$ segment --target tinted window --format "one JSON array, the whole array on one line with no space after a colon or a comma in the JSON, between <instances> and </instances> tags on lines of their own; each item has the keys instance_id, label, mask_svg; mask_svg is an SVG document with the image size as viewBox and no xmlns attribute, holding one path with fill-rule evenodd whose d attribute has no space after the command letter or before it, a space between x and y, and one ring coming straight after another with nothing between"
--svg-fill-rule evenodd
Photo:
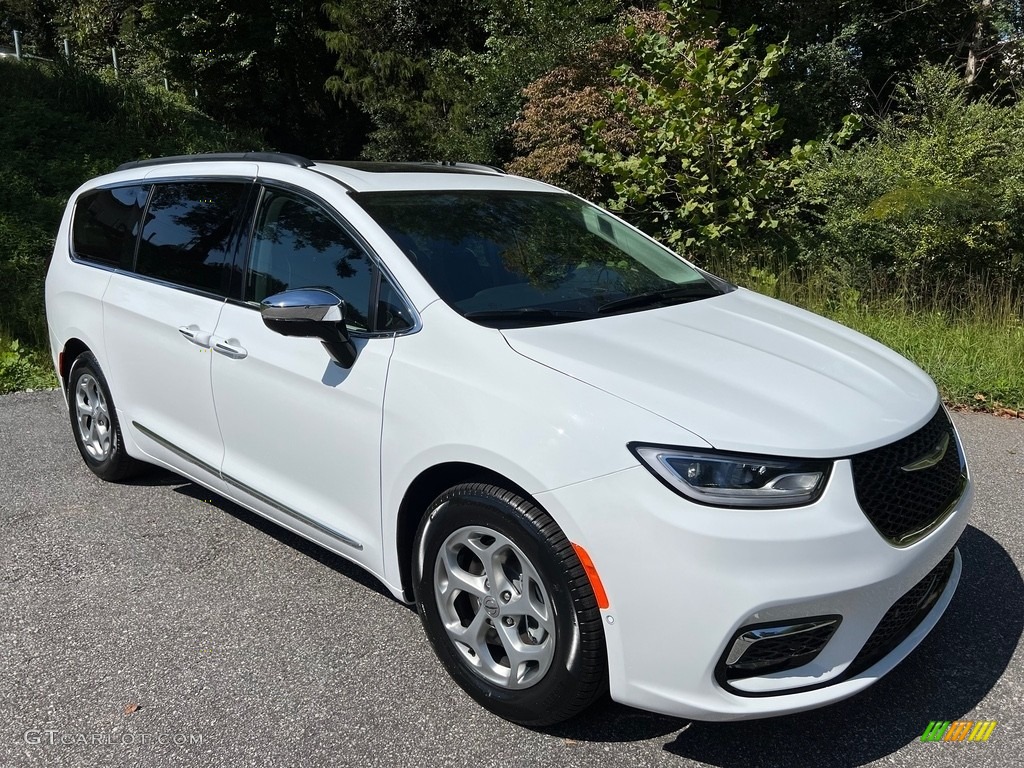
<instances>
[{"instance_id":1,"label":"tinted window","mask_svg":"<svg viewBox=\"0 0 1024 768\"><path fill-rule=\"evenodd\" d=\"M191 287L227 295L233 256L233 232L248 186L245 182L188 182L156 185L147 212L138 253L136 269L138 273Z\"/></svg>"},{"instance_id":2,"label":"tinted window","mask_svg":"<svg viewBox=\"0 0 1024 768\"><path fill-rule=\"evenodd\" d=\"M129 265L134 254L135 244L149 188L142 185L90 191L81 196L77 202L73 222L72 246L76 258L114 266Z\"/></svg>"},{"instance_id":3,"label":"tinted window","mask_svg":"<svg viewBox=\"0 0 1024 768\"><path fill-rule=\"evenodd\" d=\"M367 320L374 270L366 254L335 220L319 205L288 192L267 189L260 204L252 248L252 254L246 289L246 299L258 302L271 295L290 289L316 287L330 289L347 303L347 322L353 329L368 330Z\"/></svg>"},{"instance_id":4,"label":"tinted window","mask_svg":"<svg viewBox=\"0 0 1024 768\"><path fill-rule=\"evenodd\" d=\"M405 301L389 280L382 278L377 308L376 331L396 332L412 328L412 315Z\"/></svg>"},{"instance_id":5,"label":"tinted window","mask_svg":"<svg viewBox=\"0 0 1024 768\"><path fill-rule=\"evenodd\" d=\"M352 196L386 231L448 305L472 319L486 323L531 324L585 319L622 311L632 311L715 296L722 291L683 259L592 205L568 195L550 193L490 191L361 192Z\"/></svg>"}]
</instances>

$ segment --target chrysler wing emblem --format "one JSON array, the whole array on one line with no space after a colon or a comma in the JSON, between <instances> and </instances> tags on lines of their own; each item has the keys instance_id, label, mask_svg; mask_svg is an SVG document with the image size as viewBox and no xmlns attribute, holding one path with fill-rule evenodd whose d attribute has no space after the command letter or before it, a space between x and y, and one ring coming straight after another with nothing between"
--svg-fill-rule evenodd
<instances>
[{"instance_id":1,"label":"chrysler wing emblem","mask_svg":"<svg viewBox=\"0 0 1024 768\"><path fill-rule=\"evenodd\" d=\"M902 470L906 472L911 472L926 469L934 466L942 460L948 448L950 438L947 432L933 448L923 455L907 465L902 466Z\"/></svg>"}]
</instances>

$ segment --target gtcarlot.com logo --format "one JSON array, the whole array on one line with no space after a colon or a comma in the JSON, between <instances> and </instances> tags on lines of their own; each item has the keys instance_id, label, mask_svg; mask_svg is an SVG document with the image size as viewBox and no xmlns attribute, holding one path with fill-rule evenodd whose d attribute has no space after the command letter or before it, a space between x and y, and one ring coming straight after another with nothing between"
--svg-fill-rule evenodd
<instances>
[{"instance_id":1,"label":"gtcarlot.com logo","mask_svg":"<svg viewBox=\"0 0 1024 768\"><path fill-rule=\"evenodd\" d=\"M973 742L983 742L988 741L997 724L997 721L930 721L921 737L921 742L960 742L964 741Z\"/></svg>"},{"instance_id":2,"label":"gtcarlot.com logo","mask_svg":"<svg viewBox=\"0 0 1024 768\"><path fill-rule=\"evenodd\" d=\"M145 745L173 746L202 745L203 739L202 734L190 733L138 732L112 733L108 732L71 732L54 729L29 729L23 735L24 743L31 745L66 746L87 746L120 745L126 746Z\"/></svg>"}]
</instances>

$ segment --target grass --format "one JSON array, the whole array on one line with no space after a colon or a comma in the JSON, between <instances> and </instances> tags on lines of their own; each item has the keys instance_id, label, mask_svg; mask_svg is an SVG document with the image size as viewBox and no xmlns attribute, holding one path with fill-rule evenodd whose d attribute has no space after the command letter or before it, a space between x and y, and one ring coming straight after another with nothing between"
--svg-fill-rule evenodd
<instances>
[{"instance_id":1,"label":"grass","mask_svg":"<svg viewBox=\"0 0 1024 768\"><path fill-rule=\"evenodd\" d=\"M914 361L934 378L947 401L956 404L999 410L1024 411L1024 327L1020 323L987 321L982 319L954 320L940 312L924 313L902 313L891 307L871 308L866 306L855 310L845 310L833 315L833 319L876 339Z\"/></svg>"},{"instance_id":2,"label":"grass","mask_svg":"<svg viewBox=\"0 0 1024 768\"><path fill-rule=\"evenodd\" d=\"M792 270L775 273L755 267L744 273L730 276L735 282L823 315L875 339L915 362L933 377L947 403L1024 417L1024 287L977 278L951 281L939 284L874 278L862 291L841 287L845 282L834 277L800 277Z\"/></svg>"}]
</instances>

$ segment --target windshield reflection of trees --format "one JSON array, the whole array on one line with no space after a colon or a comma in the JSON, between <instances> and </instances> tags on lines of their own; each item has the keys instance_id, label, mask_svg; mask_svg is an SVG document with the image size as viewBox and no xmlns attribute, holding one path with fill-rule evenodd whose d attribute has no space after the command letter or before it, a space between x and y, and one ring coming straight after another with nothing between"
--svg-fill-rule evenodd
<instances>
[{"instance_id":1,"label":"windshield reflection of trees","mask_svg":"<svg viewBox=\"0 0 1024 768\"><path fill-rule=\"evenodd\" d=\"M405 251L436 290L449 301L471 297L488 288L524 283L543 293L554 294L568 288L596 297L630 295L670 285L611 241L615 237L611 227L603 228L604 236L587 229L582 204L572 198L550 193L467 192L463 193L379 193L360 196L360 202ZM461 272L461 291L454 291L452 271Z\"/></svg>"}]
</instances>

